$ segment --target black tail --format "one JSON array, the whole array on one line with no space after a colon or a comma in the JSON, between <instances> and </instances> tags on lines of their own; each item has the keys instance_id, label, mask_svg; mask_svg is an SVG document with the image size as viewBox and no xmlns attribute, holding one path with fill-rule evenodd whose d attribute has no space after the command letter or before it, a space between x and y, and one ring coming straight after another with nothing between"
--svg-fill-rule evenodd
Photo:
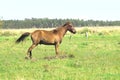
<instances>
[{"instance_id":1,"label":"black tail","mask_svg":"<svg viewBox=\"0 0 120 80\"><path fill-rule=\"evenodd\" d=\"M31 34L28 32L24 33L16 40L16 43L18 43L22 41Z\"/></svg>"}]
</instances>

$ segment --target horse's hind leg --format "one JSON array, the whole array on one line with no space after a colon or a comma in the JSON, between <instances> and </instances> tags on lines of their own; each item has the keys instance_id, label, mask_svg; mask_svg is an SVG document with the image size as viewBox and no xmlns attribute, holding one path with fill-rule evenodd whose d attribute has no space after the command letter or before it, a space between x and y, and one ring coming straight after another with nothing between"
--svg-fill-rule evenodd
<instances>
[{"instance_id":1,"label":"horse's hind leg","mask_svg":"<svg viewBox=\"0 0 120 80\"><path fill-rule=\"evenodd\" d=\"M32 44L28 50L27 53L27 57L26 55L25 59L30 59L28 58L32 59L32 49L36 47L38 45L36 44Z\"/></svg>"}]
</instances>

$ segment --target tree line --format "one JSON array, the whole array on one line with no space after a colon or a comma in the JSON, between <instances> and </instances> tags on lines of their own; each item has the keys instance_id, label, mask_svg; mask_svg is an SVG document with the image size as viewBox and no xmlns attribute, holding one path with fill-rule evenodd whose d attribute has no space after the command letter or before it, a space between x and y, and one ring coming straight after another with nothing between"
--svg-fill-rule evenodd
<instances>
[{"instance_id":1,"label":"tree line","mask_svg":"<svg viewBox=\"0 0 120 80\"><path fill-rule=\"evenodd\" d=\"M103 26L101 27L108 26L120 26L120 21L104 21L100 20L102 21L98 20L86 20L80 19L82 20L78 19L55 19L41 18L35 18L27 19L27 18L23 20L1 20L0 22L1 28L6 29L14 29L29 28L48 28L57 27L63 25L64 23L69 21L73 23L73 25L77 27L92 26L96 27L97 26Z\"/></svg>"}]
</instances>

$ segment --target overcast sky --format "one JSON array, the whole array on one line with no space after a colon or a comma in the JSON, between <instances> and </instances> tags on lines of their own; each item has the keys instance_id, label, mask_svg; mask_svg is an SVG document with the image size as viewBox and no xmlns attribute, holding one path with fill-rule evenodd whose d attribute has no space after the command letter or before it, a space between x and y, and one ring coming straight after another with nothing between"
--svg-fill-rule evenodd
<instances>
[{"instance_id":1,"label":"overcast sky","mask_svg":"<svg viewBox=\"0 0 120 80\"><path fill-rule=\"evenodd\" d=\"M0 19L7 20L14 20L19 19L19 20L27 18L49 18L51 19L56 18L60 19L59 18L63 19L67 18L80 19L89 20L87 19L100 20L120 20L120 0L0 0Z\"/></svg>"}]
</instances>

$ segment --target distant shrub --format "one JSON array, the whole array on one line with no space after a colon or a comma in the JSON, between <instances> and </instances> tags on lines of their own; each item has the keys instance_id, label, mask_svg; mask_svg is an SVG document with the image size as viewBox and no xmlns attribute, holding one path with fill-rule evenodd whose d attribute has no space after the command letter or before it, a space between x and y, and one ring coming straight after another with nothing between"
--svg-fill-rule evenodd
<instances>
[{"instance_id":1,"label":"distant shrub","mask_svg":"<svg viewBox=\"0 0 120 80\"><path fill-rule=\"evenodd\" d=\"M87 28L85 28L79 33L83 34L90 31L89 30L88 28Z\"/></svg>"},{"instance_id":2,"label":"distant shrub","mask_svg":"<svg viewBox=\"0 0 120 80\"><path fill-rule=\"evenodd\" d=\"M101 32L98 33L99 37L100 36L104 34Z\"/></svg>"},{"instance_id":3,"label":"distant shrub","mask_svg":"<svg viewBox=\"0 0 120 80\"><path fill-rule=\"evenodd\" d=\"M111 33L109 32L103 31L98 33L99 36L104 35L109 35Z\"/></svg>"}]
</instances>

